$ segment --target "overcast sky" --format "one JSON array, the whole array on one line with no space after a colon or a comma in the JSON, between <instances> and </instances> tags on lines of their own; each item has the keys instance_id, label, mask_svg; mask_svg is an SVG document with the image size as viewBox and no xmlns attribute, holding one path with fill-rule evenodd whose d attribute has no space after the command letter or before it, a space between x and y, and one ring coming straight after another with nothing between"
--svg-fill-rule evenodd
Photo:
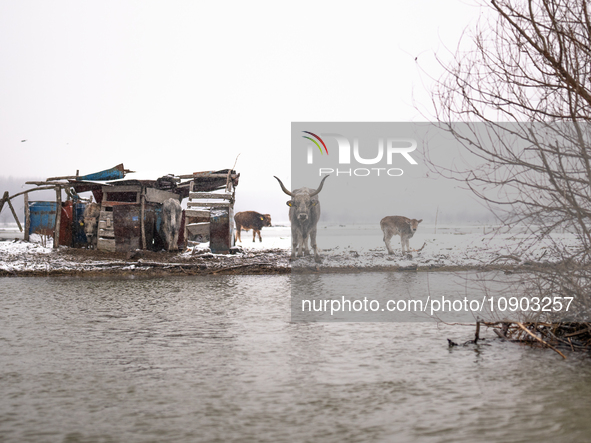
<instances>
[{"instance_id":1,"label":"overcast sky","mask_svg":"<svg viewBox=\"0 0 591 443\"><path fill-rule=\"evenodd\" d=\"M181 174L231 167L240 153L236 169L242 173L236 210L255 209L263 212L286 211L285 199L272 176L277 174L290 184L290 122L295 121L424 121L429 119L431 76L437 78L443 73L433 56L449 59L448 50L455 50L462 33L474 25L482 11L473 1L440 0L340 2L301 1L293 2L104 1L5 1L0 1L0 176L51 176L93 172L122 163L131 170Z\"/></svg>"}]
</instances>

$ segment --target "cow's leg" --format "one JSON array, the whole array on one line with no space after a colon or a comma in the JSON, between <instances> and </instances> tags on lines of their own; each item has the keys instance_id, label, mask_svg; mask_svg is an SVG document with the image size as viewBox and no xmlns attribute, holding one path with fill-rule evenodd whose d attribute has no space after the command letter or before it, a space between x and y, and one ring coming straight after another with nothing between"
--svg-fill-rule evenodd
<instances>
[{"instance_id":1,"label":"cow's leg","mask_svg":"<svg viewBox=\"0 0 591 443\"><path fill-rule=\"evenodd\" d=\"M394 253L391 246L391 239L393 235L393 233L387 228L383 230L384 234L383 240L385 244L389 254L391 255Z\"/></svg>"},{"instance_id":2,"label":"cow's leg","mask_svg":"<svg viewBox=\"0 0 591 443\"><path fill-rule=\"evenodd\" d=\"M298 251L298 256L303 257L307 248L307 245L308 237L302 233L299 234Z\"/></svg>"},{"instance_id":3,"label":"cow's leg","mask_svg":"<svg viewBox=\"0 0 591 443\"><path fill-rule=\"evenodd\" d=\"M314 256L315 262L320 263L321 259L318 253L316 238L317 234L317 230L315 226L310 232L311 247L314 253Z\"/></svg>"},{"instance_id":4,"label":"cow's leg","mask_svg":"<svg viewBox=\"0 0 591 443\"><path fill-rule=\"evenodd\" d=\"M240 224L236 224L236 238L240 243L241 241L241 230L242 226Z\"/></svg>"},{"instance_id":5,"label":"cow's leg","mask_svg":"<svg viewBox=\"0 0 591 443\"><path fill-rule=\"evenodd\" d=\"M305 237L303 243L303 255L308 256L310 255L309 244L310 233L308 232Z\"/></svg>"},{"instance_id":6,"label":"cow's leg","mask_svg":"<svg viewBox=\"0 0 591 443\"><path fill-rule=\"evenodd\" d=\"M260 230L256 231L258 232L259 241L262 242L261 233L261 231Z\"/></svg>"},{"instance_id":7,"label":"cow's leg","mask_svg":"<svg viewBox=\"0 0 591 443\"><path fill-rule=\"evenodd\" d=\"M292 247L291 258L292 260L296 258L296 254L297 248L300 242L299 241L300 235L297 229L292 229Z\"/></svg>"},{"instance_id":8,"label":"cow's leg","mask_svg":"<svg viewBox=\"0 0 591 443\"><path fill-rule=\"evenodd\" d=\"M408 239L405 236L401 235L401 241L402 253L404 254L405 250L405 246L406 247L408 243Z\"/></svg>"},{"instance_id":9,"label":"cow's leg","mask_svg":"<svg viewBox=\"0 0 591 443\"><path fill-rule=\"evenodd\" d=\"M256 229L253 228L253 242L255 242L256 238Z\"/></svg>"}]
</instances>

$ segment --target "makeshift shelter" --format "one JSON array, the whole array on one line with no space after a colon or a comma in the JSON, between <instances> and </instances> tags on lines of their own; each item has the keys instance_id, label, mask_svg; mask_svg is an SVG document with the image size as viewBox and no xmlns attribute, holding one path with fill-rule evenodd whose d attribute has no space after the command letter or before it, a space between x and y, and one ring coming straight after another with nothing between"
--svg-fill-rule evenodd
<instances>
[{"instance_id":1,"label":"makeshift shelter","mask_svg":"<svg viewBox=\"0 0 591 443\"><path fill-rule=\"evenodd\" d=\"M79 194L90 191L100 208L98 224L97 249L112 252L121 252L143 249L159 250L166 245L162 229L162 203L171 198L180 201L189 196L186 229L184 210L181 222L178 246L182 248L186 245L189 237L210 241L212 253L228 253L233 245L233 208L235 191L240 175L233 170L208 171L179 176L168 174L155 179L139 177L129 178L128 174L134 172L125 169L121 164L112 168L92 174L49 178L44 182L26 182L38 186L13 196L4 195L0 208L7 201L20 228L20 223L10 202L13 197L25 194L25 241L33 233L54 236L54 247L61 245L77 247L86 246L87 240L84 231L84 210L92 199L81 199ZM28 202L28 193L43 189L56 189L56 202ZM67 200L62 203L62 191L66 192Z\"/></svg>"}]
</instances>

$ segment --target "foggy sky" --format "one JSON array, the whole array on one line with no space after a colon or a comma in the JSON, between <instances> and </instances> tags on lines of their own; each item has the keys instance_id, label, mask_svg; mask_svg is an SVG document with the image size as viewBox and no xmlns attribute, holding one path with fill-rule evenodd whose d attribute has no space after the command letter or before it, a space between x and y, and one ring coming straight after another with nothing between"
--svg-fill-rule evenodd
<instances>
[{"instance_id":1,"label":"foggy sky","mask_svg":"<svg viewBox=\"0 0 591 443\"><path fill-rule=\"evenodd\" d=\"M271 213L274 219L287 220L285 197L272 177L277 174L290 186L290 122L295 121L425 121L431 117L429 92L433 79L443 74L433 55L449 60L448 49L455 50L463 30L474 25L482 11L470 2L425 0L410 2L379 1L360 3L302 1L290 4L274 2L114 1L36 1L0 2L0 150L0 177L44 177L90 173L122 163L134 171L154 170L179 174L232 167L239 153L236 169L242 174L235 209ZM470 211L475 205L461 193L449 196L455 212Z\"/></svg>"}]
</instances>

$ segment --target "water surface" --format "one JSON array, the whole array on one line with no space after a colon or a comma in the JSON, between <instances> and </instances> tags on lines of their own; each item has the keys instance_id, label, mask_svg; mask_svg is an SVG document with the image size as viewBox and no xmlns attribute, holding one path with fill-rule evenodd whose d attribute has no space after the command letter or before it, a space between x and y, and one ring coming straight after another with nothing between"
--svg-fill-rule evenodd
<instances>
[{"instance_id":1,"label":"water surface","mask_svg":"<svg viewBox=\"0 0 591 443\"><path fill-rule=\"evenodd\" d=\"M572 354L566 362L554 353L491 340L481 345L448 349L446 337L459 342L472 338L473 328L422 323L290 323L289 276L210 276L159 279L3 278L0 287L0 442L186 442L190 441L347 442L378 441L461 442L586 441L591 433L591 361Z\"/></svg>"}]
</instances>

